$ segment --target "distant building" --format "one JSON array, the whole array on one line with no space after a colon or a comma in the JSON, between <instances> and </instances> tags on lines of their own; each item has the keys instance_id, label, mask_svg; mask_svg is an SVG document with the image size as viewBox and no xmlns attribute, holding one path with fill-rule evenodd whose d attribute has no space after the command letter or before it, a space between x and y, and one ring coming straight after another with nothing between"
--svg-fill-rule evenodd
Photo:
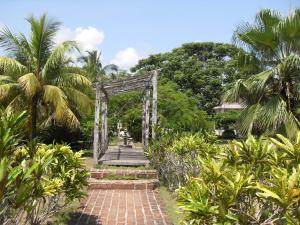
<instances>
[{"instance_id":1,"label":"distant building","mask_svg":"<svg viewBox=\"0 0 300 225\"><path fill-rule=\"evenodd\" d=\"M214 109L216 113L218 113L225 112L231 110L240 110L246 108L239 103L237 102L229 103L225 102L223 103L222 104L222 105L214 107L213 109Z\"/></svg>"},{"instance_id":2,"label":"distant building","mask_svg":"<svg viewBox=\"0 0 300 225\"><path fill-rule=\"evenodd\" d=\"M240 104L241 103L236 102L228 103L229 102L225 102L221 104L223 105L217 106L213 108L216 113L221 113L232 110L241 110L245 108L245 107ZM218 136L223 136L223 135L226 130L224 127L220 127L220 128L215 129L215 134ZM238 135L236 130L233 130L234 134L237 135Z\"/></svg>"}]
</instances>

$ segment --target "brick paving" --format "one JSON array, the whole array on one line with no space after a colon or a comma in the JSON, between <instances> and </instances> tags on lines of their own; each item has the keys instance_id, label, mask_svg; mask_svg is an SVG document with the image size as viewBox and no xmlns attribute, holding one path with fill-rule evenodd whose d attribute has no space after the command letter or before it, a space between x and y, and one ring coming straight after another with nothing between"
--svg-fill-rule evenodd
<instances>
[{"instance_id":1,"label":"brick paving","mask_svg":"<svg viewBox=\"0 0 300 225\"><path fill-rule=\"evenodd\" d=\"M164 208L162 207L159 195L156 191L146 190L109 190L95 189L88 191L88 196L80 209L73 215L69 225L81 225L85 224L94 225L169 225L173 224L167 218Z\"/></svg>"}]
</instances>

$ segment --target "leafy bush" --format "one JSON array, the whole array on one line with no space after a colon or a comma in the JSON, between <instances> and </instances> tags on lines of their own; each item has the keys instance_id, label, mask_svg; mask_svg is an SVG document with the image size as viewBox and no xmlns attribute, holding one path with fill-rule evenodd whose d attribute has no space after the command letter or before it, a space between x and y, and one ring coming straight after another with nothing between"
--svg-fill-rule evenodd
<instances>
[{"instance_id":1,"label":"leafy bush","mask_svg":"<svg viewBox=\"0 0 300 225\"><path fill-rule=\"evenodd\" d=\"M17 115L11 115L1 112L0 123L0 224L39 224L47 220L47 218L70 204L71 202L84 196L82 189L87 183L87 172L82 165L81 152L74 153L69 146L57 145L50 145L31 143L27 145L20 145L19 134L23 131L18 129L23 122L25 117L24 113Z\"/></svg>"},{"instance_id":2,"label":"leafy bush","mask_svg":"<svg viewBox=\"0 0 300 225\"><path fill-rule=\"evenodd\" d=\"M277 138L265 139L264 138L256 139L251 136L244 142L233 141L216 155L199 155L195 161L198 163L200 173L196 176L190 176L185 186L177 189L179 205L184 215L183 224L258 224L299 224L300 220L299 206L300 198L300 153L300 133L299 131L297 141L293 143L281 135L277 135Z\"/></svg>"},{"instance_id":3,"label":"leafy bush","mask_svg":"<svg viewBox=\"0 0 300 225\"><path fill-rule=\"evenodd\" d=\"M149 148L148 155L151 161L152 166L158 170L163 180L171 191L186 183L187 181L188 175L196 176L199 172L199 164L195 159L200 156L207 157L211 155L215 155L219 150L218 145L212 144L207 140L212 140L211 136L207 135L199 134L191 135L193 134L187 134L181 135L178 133L166 133L158 138L158 141L154 142Z\"/></svg>"}]
</instances>

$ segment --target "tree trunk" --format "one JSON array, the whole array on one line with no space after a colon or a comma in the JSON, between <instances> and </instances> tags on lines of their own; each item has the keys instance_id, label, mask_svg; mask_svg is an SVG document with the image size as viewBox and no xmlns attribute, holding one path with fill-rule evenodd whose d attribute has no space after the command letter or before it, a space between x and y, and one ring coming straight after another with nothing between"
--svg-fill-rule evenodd
<instances>
[{"instance_id":1,"label":"tree trunk","mask_svg":"<svg viewBox=\"0 0 300 225\"><path fill-rule=\"evenodd\" d=\"M35 96L33 96L31 104L31 113L30 111L31 115L30 115L31 117L31 140L32 140L36 137L37 117L37 108L38 98L36 94Z\"/></svg>"}]
</instances>

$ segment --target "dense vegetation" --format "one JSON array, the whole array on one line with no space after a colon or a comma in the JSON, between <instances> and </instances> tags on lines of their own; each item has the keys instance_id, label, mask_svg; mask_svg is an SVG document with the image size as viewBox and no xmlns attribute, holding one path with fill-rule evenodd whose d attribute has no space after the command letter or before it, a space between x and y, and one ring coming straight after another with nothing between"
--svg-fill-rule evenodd
<instances>
[{"instance_id":1,"label":"dense vegetation","mask_svg":"<svg viewBox=\"0 0 300 225\"><path fill-rule=\"evenodd\" d=\"M152 144L148 152L152 164L159 172L163 180L170 190L176 190L178 203L183 215L182 224L295 224L299 224L300 219L299 208L300 197L299 192L300 188L299 147L300 137L298 116L299 94L299 65L300 11L297 10L286 17L281 16L277 11L263 10L257 14L254 25L247 23L238 27L234 35L235 43L239 46L246 47L244 51L239 51L236 67L242 67L242 71L250 72L250 76L235 80L225 96L226 100L241 101L246 107L242 113L234 112L227 112L213 116L218 127L232 127L232 121L239 121L234 128L238 128L243 134L248 134L248 139L240 141L235 140L223 145L219 144L214 137L206 133L202 134L162 132ZM150 61L151 56L145 63L155 65L156 61ZM256 139L251 133L257 135ZM168 65L169 61L164 62Z\"/></svg>"},{"instance_id":2,"label":"dense vegetation","mask_svg":"<svg viewBox=\"0 0 300 225\"><path fill-rule=\"evenodd\" d=\"M148 153L153 165L159 172L166 185L172 190L176 189L178 203L183 215L182 224L299 224L300 216L298 210L300 197L299 193L300 187L299 165L300 153L299 145L300 137L300 131L297 135L297 141L293 142L281 135L277 135L276 138L262 138L256 139L250 135L246 141L233 141L223 146L216 143L216 139L210 135L192 134L178 135L163 135L153 144Z\"/></svg>"},{"instance_id":3,"label":"dense vegetation","mask_svg":"<svg viewBox=\"0 0 300 225\"><path fill-rule=\"evenodd\" d=\"M162 179L169 189L177 192L177 199L183 215L182 224L299 224L300 178L299 84L300 64L299 52L300 28L300 9L285 17L274 11L262 10L257 14L254 22L239 25L233 35L234 45L219 43L187 43L167 53L157 54L141 60L131 71L141 73L155 69L160 71L159 82L157 139L153 140L147 153L153 167L157 169ZM92 111L94 95L91 84L97 81L101 82L127 76L127 72L121 71L114 65L102 65L99 51L89 51L82 54L78 59L70 58L70 53L78 50L75 42L67 41L57 45L52 41L61 24L44 16L39 19L28 17L31 30L29 38L22 34L15 35L7 28L0 31L0 45L10 57L0 57L0 151L0 224L40 224L72 202L84 196L83 190L87 182L88 175L82 164L81 152L73 152L70 146L60 144L66 142L80 148L88 145L77 145L92 141L93 115ZM119 120L127 128L135 141L141 141L142 92L133 92L120 96L109 98L109 133L113 136ZM227 129L229 137L233 138L233 130L237 129L244 135L244 139L222 144L211 133L213 127ZM212 108L221 103L223 95L225 101L238 101L246 107L242 112L234 111L215 114ZM80 62L82 67L74 67L74 60Z\"/></svg>"},{"instance_id":4,"label":"dense vegetation","mask_svg":"<svg viewBox=\"0 0 300 225\"><path fill-rule=\"evenodd\" d=\"M22 131L26 122L26 117L25 113L15 115L0 111L0 209L0 224L40 224L56 213L68 206L74 201L81 199L84 195L83 188L87 183L88 174L82 164L81 152L74 153L69 146L57 145L48 145L31 142L24 144L22 142Z\"/></svg>"},{"instance_id":5,"label":"dense vegetation","mask_svg":"<svg viewBox=\"0 0 300 225\"><path fill-rule=\"evenodd\" d=\"M248 71L242 71L237 67L238 61L238 55L242 50L230 44L215 43L209 42L207 43L191 43L183 44L181 48L177 48L170 52L150 56L149 58L140 60L138 65L132 68L132 71L160 69L160 75L161 83L166 83L170 81L175 82L178 86L178 90L183 92L197 100L197 106L201 109L209 113L212 113L213 108L219 104L222 96L228 84L229 84L237 79L247 77Z\"/></svg>"},{"instance_id":6,"label":"dense vegetation","mask_svg":"<svg viewBox=\"0 0 300 225\"><path fill-rule=\"evenodd\" d=\"M299 105L300 101L299 94L299 86L300 60L299 56L300 30L300 10L296 10L287 17L283 17L279 12L268 10L262 10L257 14L253 24L247 23L238 26L234 34L234 39L237 45L243 46L247 49L247 53L242 57L245 67L258 67L263 72L253 75L247 79L240 79L236 81L232 88L227 94L226 99L235 101L240 100L246 107L239 121L239 128L241 132L245 134L253 132L260 134L264 133L273 134L279 132L295 138L295 135L299 129Z\"/></svg>"}]
</instances>

